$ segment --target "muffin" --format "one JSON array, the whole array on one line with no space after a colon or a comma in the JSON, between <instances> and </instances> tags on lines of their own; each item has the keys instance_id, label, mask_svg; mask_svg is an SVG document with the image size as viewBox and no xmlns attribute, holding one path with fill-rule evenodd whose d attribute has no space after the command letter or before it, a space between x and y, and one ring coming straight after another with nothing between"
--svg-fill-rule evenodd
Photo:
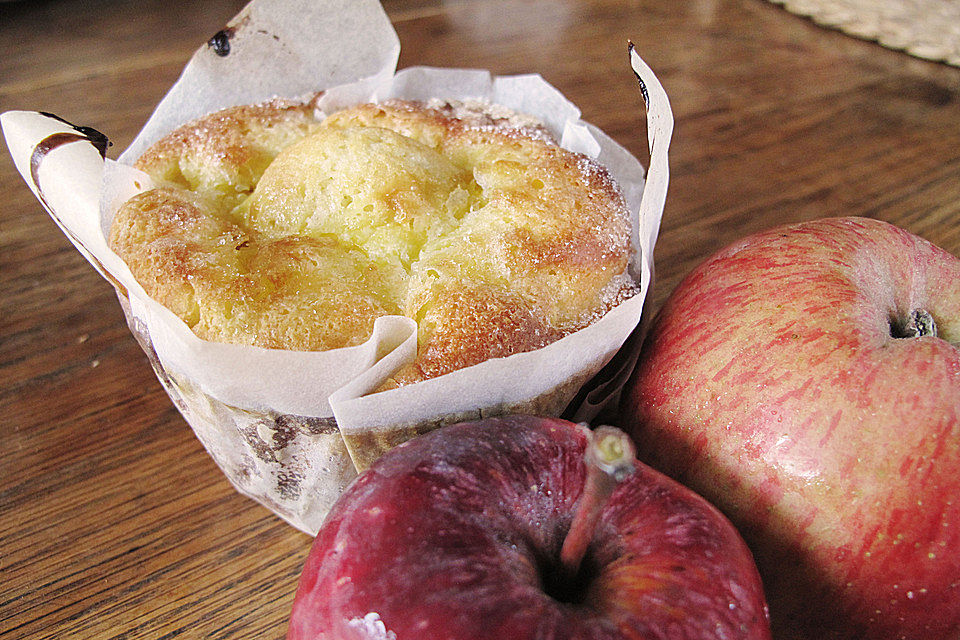
<instances>
[{"instance_id":1,"label":"muffin","mask_svg":"<svg viewBox=\"0 0 960 640\"><path fill-rule=\"evenodd\" d=\"M202 339L276 349L318 351L358 345L369 339L376 317L401 314L418 322L417 359L396 372L380 389L418 382L494 358L537 349L587 326L640 289L626 272L631 253L629 213L620 191L603 168L585 156L566 150L535 120L490 103L389 101L351 107L324 117L313 105L276 100L258 105L230 108L185 125L156 143L135 164L154 181L154 187L127 201L113 221L108 242L150 296L173 311Z\"/></svg>"}]
</instances>

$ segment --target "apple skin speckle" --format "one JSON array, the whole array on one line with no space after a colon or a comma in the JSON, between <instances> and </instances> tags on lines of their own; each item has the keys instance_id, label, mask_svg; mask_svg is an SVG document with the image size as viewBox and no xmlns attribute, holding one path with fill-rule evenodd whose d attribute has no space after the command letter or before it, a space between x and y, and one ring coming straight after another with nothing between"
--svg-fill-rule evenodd
<instances>
[{"instance_id":1,"label":"apple skin speckle","mask_svg":"<svg viewBox=\"0 0 960 640\"><path fill-rule=\"evenodd\" d=\"M584 452L587 440L582 428L563 420L516 416L443 427L389 452L356 480L329 514L316 539L305 566L292 613L288 639L352 637L344 622L376 612L386 631L403 640L515 638L612 640L650 638L693 640L721 638L765 640L770 637L763 591L752 557L738 533L718 511L689 490L644 465L618 485L604 509L583 565L582 581L569 599L559 600L551 594L549 583L585 480ZM337 586L344 577L351 578L346 586Z\"/></svg>"}]
</instances>

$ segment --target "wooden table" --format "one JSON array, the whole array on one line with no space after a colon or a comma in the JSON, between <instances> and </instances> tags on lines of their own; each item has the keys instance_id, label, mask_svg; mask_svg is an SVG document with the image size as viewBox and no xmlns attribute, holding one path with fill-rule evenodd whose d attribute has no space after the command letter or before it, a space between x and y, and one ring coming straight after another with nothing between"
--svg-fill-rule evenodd
<instances>
[{"instance_id":1,"label":"wooden table","mask_svg":"<svg viewBox=\"0 0 960 640\"><path fill-rule=\"evenodd\" d=\"M653 0L450 0L387 0L386 7L403 44L400 64L487 68L498 74L539 72L581 107L585 116L639 156L646 158L645 127L625 48L628 38L658 74L672 99L677 124L672 149L672 181L656 253L658 279L648 303L657 308L680 278L709 253L745 234L782 222L851 213L892 221L960 255L960 69L919 60L818 27L761 0L689 0L670 4ZM75 251L26 188L6 154L0 154L0 416L0 638L281 638L310 539L233 490L171 404L125 325L113 291ZM127 146L191 54L243 6L243 1L40 0L0 3L0 111L19 108L50 111L110 134L113 158Z\"/></svg>"}]
</instances>

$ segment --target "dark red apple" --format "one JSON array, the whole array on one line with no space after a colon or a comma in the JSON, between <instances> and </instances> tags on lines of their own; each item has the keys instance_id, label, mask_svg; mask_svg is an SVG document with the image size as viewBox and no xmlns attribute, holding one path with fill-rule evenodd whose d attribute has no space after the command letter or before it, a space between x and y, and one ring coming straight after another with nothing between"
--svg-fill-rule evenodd
<instances>
[{"instance_id":1,"label":"dark red apple","mask_svg":"<svg viewBox=\"0 0 960 640\"><path fill-rule=\"evenodd\" d=\"M753 560L737 532L718 511L683 486L642 465L615 487L601 513L577 574L566 576L559 557L575 512L591 511L578 507L587 474L584 456L591 434L585 427L552 418L506 417L444 427L391 450L355 481L329 514L316 539L305 566L290 621L289 640L365 638L433 640L512 639L769 639L769 630L762 590Z\"/></svg>"},{"instance_id":2,"label":"dark red apple","mask_svg":"<svg viewBox=\"0 0 960 640\"><path fill-rule=\"evenodd\" d=\"M628 385L621 420L630 427L642 459L693 488L720 507L740 529L756 555L766 588L776 638L815 638L953 640L960 638L960 259L903 230L875 220L848 218L821 220L771 230L736 242L699 266L674 291L651 326L635 375Z\"/></svg>"}]
</instances>

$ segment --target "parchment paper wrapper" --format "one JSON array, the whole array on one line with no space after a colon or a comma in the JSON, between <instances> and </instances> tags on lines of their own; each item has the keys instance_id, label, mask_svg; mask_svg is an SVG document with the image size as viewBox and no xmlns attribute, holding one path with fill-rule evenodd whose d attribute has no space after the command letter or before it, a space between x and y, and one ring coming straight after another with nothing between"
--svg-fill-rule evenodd
<instances>
[{"instance_id":1,"label":"parchment paper wrapper","mask_svg":"<svg viewBox=\"0 0 960 640\"><path fill-rule=\"evenodd\" d=\"M614 356L638 325L652 276L652 257L668 182L667 150L674 123L666 95L651 71L634 51L629 52L647 109L651 165L646 185L641 164L600 130L580 120L578 109L537 75L492 77L487 71L415 68L394 72L399 53L398 39L379 3L368 0L255 0L219 35L230 47L201 46L130 147L115 161L103 158L94 132L37 112L8 112L2 116L3 131L17 168L56 223L97 270L115 286L130 327L174 403L233 485L305 532L315 534L329 508L353 477L386 449L417 434L455 421L511 412L560 415L581 388ZM301 97L325 90L320 106L327 113L355 103L395 98L486 99L541 118L566 148L589 155L607 167L623 189L634 218L635 255L629 268L643 290L588 327L542 349L495 360L399 389L368 395L380 382L416 355L416 324L406 317L381 317L364 345L324 352L295 352L209 342L199 339L171 312L149 298L105 240L115 211L129 197L152 186L149 178L130 165L151 144L177 126L206 113L233 105L256 103L276 96ZM588 419L617 393L629 361L570 414Z\"/></svg>"}]
</instances>

